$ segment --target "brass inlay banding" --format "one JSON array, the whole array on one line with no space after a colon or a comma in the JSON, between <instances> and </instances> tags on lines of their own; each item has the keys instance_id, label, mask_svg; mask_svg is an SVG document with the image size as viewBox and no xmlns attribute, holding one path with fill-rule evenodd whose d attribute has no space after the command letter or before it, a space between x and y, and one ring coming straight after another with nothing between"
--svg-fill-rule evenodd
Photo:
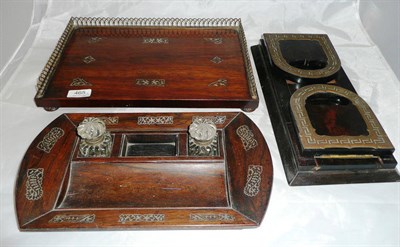
<instances>
[{"instance_id":1,"label":"brass inlay banding","mask_svg":"<svg viewBox=\"0 0 400 247\"><path fill-rule=\"evenodd\" d=\"M320 84L316 84L303 87L299 89L291 96L290 103L290 107L293 114L298 131L298 135L301 143L304 149L315 149L338 148L345 148L349 149L354 148L394 149L394 148L376 117L366 102L356 94L346 89L337 86ZM361 115L367 127L369 135L351 136L344 136L346 135L336 136L318 135L312 125L305 106L307 98L318 93L330 93L344 97L351 101Z\"/></svg>"},{"instance_id":2,"label":"brass inlay banding","mask_svg":"<svg viewBox=\"0 0 400 247\"><path fill-rule=\"evenodd\" d=\"M286 72L293 75L300 77L309 78L314 78L312 79L327 77L332 75L339 71L341 64L340 60L334 48L327 35L323 34L264 34L264 39L267 45L272 59L274 64L281 69ZM283 40L306 40L317 41L321 46L327 58L327 64L323 69L310 70L300 69L290 65L283 56L281 51L279 42Z\"/></svg>"}]
</instances>

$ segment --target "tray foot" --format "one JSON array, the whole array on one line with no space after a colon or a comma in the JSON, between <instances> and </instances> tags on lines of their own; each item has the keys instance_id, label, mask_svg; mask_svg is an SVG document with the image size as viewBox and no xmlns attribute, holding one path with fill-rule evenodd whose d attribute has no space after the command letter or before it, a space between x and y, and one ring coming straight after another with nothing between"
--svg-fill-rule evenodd
<instances>
[{"instance_id":1,"label":"tray foot","mask_svg":"<svg viewBox=\"0 0 400 247\"><path fill-rule=\"evenodd\" d=\"M58 107L44 107L44 111L45 110L50 112L55 111L60 108Z\"/></svg>"}]
</instances>

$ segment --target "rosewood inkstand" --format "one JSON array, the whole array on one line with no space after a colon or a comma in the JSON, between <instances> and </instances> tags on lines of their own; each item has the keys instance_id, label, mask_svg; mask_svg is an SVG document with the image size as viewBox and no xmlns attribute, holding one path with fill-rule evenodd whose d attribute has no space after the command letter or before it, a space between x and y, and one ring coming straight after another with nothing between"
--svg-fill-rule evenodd
<instances>
[{"instance_id":1,"label":"rosewood inkstand","mask_svg":"<svg viewBox=\"0 0 400 247\"><path fill-rule=\"evenodd\" d=\"M366 102L358 96L353 86L341 66L340 60L327 35L313 34L264 34L259 45L252 47L252 51L282 160L288 183L292 185L303 185L400 181L400 177L396 169L397 163L393 156L394 148L378 120Z\"/></svg>"},{"instance_id":2,"label":"rosewood inkstand","mask_svg":"<svg viewBox=\"0 0 400 247\"><path fill-rule=\"evenodd\" d=\"M224 113L154 113L96 114L63 114L47 126L35 139L30 146L22 162L16 185L16 208L20 230L107 229L145 229L194 228L245 228L258 226L261 222L268 204L272 183L272 164L268 147L261 133L255 124L242 113L228 112Z\"/></svg>"}]
</instances>

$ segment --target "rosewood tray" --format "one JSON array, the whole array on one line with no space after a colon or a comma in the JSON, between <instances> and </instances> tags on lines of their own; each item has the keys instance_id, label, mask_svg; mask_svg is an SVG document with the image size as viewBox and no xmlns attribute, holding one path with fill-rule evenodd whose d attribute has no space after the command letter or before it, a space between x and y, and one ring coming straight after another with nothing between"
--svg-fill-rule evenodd
<instances>
[{"instance_id":1,"label":"rosewood tray","mask_svg":"<svg viewBox=\"0 0 400 247\"><path fill-rule=\"evenodd\" d=\"M63 114L46 127L35 139L30 146L22 162L17 180L15 197L18 223L21 230L110 229L175 228L239 228L256 227L261 223L268 204L272 183L272 164L268 147L261 133L255 124L242 113L228 112L230 113L152 113L130 114Z\"/></svg>"},{"instance_id":2,"label":"rosewood tray","mask_svg":"<svg viewBox=\"0 0 400 247\"><path fill-rule=\"evenodd\" d=\"M341 66L340 60L327 35L313 34L264 34L259 45L252 47L252 51L274 131L288 183L294 185L332 184L374 182L391 182L400 181L400 177L396 169L397 163L393 155L394 148L378 120L366 102L358 96L353 86Z\"/></svg>"},{"instance_id":3,"label":"rosewood tray","mask_svg":"<svg viewBox=\"0 0 400 247\"><path fill-rule=\"evenodd\" d=\"M35 99L36 105L50 111L62 107L193 107L240 108L245 111L252 111L256 109L259 101L248 53L245 36L240 19L173 19L119 18L80 18L72 17L68 24L48 62L39 77Z\"/></svg>"}]
</instances>

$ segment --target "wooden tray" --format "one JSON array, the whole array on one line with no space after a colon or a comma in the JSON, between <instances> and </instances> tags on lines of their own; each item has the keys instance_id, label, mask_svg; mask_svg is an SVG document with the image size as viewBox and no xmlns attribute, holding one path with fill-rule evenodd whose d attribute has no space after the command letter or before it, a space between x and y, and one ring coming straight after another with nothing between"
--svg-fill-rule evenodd
<instances>
[{"instance_id":1,"label":"wooden tray","mask_svg":"<svg viewBox=\"0 0 400 247\"><path fill-rule=\"evenodd\" d=\"M288 183L294 185L336 184L347 183L384 182L400 181L400 177L396 169L397 163L393 155L394 148L378 120L366 102L358 96L354 88L340 64L340 60L335 51L327 35L311 34L264 34L259 45L252 47L252 51L281 156Z\"/></svg>"},{"instance_id":2,"label":"wooden tray","mask_svg":"<svg viewBox=\"0 0 400 247\"><path fill-rule=\"evenodd\" d=\"M246 41L240 19L163 19L121 18L71 18L53 53L39 78L35 100L37 106L43 107L47 110L54 110L60 107L195 107L240 108L246 111L252 111L258 107L258 98L249 58Z\"/></svg>"},{"instance_id":3,"label":"wooden tray","mask_svg":"<svg viewBox=\"0 0 400 247\"><path fill-rule=\"evenodd\" d=\"M30 146L22 162L17 180L15 194L18 223L21 230L111 229L160 228L240 228L255 227L260 224L267 208L272 184L272 167L270 153L263 137L256 125L242 113L180 113L104 114L63 114L46 127L35 139ZM77 135L77 126L81 121L95 117L103 121L110 133L111 147L108 157L82 157L80 151L82 140ZM198 118L212 122L216 125L218 147L214 156L198 156L192 153L193 148L189 141L188 126ZM154 149L144 148L138 157L126 149L136 143L140 145L151 144ZM156 144L172 143L174 147L171 155L171 149L154 148Z\"/></svg>"}]
</instances>

